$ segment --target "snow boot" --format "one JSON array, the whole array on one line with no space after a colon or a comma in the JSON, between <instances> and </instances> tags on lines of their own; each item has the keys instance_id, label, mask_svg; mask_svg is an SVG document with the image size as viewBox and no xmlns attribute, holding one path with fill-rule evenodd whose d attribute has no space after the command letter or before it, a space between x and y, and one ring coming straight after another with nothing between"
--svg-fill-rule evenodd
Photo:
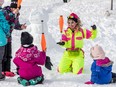
<instances>
[{"instance_id":1,"label":"snow boot","mask_svg":"<svg viewBox=\"0 0 116 87\"><path fill-rule=\"evenodd\" d=\"M30 85L36 85L37 84L37 80L36 79L32 79L30 80L29 81Z\"/></svg>"},{"instance_id":2,"label":"snow boot","mask_svg":"<svg viewBox=\"0 0 116 87\"><path fill-rule=\"evenodd\" d=\"M30 85L29 81L20 77L17 78L18 83L23 85L24 86L29 86Z\"/></svg>"},{"instance_id":3,"label":"snow boot","mask_svg":"<svg viewBox=\"0 0 116 87\"><path fill-rule=\"evenodd\" d=\"M43 80L44 80L43 76L39 76L41 77L37 77L33 79L29 80L30 84L31 85L42 84Z\"/></svg>"},{"instance_id":4,"label":"snow boot","mask_svg":"<svg viewBox=\"0 0 116 87\"><path fill-rule=\"evenodd\" d=\"M9 71L4 71L6 72L2 72L2 74L8 77L14 77L16 75L14 73Z\"/></svg>"},{"instance_id":5,"label":"snow boot","mask_svg":"<svg viewBox=\"0 0 116 87\"><path fill-rule=\"evenodd\" d=\"M38 80L37 84L42 84L42 83L44 80L44 75L43 75L39 77L37 77L37 82Z\"/></svg>"}]
</instances>

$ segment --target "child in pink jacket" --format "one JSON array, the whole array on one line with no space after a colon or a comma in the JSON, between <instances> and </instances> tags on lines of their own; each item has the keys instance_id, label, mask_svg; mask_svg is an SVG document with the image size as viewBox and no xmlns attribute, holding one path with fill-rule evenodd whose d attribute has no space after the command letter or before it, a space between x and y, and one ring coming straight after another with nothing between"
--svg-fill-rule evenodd
<instances>
[{"instance_id":1,"label":"child in pink jacket","mask_svg":"<svg viewBox=\"0 0 116 87\"><path fill-rule=\"evenodd\" d=\"M46 53L42 51L42 52L37 49L37 46L36 46L32 44L33 42L33 37L27 32L22 32L21 37L21 46L17 52L16 51L16 55L13 61L17 67L18 69L18 73L20 77L17 78L19 79L17 79L19 83L25 86L39 84L37 83L42 83L43 79L44 80L42 71L41 66L42 65L44 65L46 60Z\"/></svg>"}]
</instances>

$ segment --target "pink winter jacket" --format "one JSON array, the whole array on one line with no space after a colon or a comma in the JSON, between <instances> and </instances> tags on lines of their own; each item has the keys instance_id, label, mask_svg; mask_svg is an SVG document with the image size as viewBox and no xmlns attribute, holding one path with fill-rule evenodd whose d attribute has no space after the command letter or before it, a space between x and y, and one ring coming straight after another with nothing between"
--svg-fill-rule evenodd
<instances>
[{"instance_id":1,"label":"pink winter jacket","mask_svg":"<svg viewBox=\"0 0 116 87\"><path fill-rule=\"evenodd\" d=\"M13 61L18 68L19 68L18 72L20 77L25 78L23 79L29 80L39 76L42 76L42 70L40 66L40 65L44 65L46 58L46 53L44 52L40 52L37 48L37 47L33 45L33 46L26 48L28 47L21 47L16 53L16 55Z\"/></svg>"}]
</instances>

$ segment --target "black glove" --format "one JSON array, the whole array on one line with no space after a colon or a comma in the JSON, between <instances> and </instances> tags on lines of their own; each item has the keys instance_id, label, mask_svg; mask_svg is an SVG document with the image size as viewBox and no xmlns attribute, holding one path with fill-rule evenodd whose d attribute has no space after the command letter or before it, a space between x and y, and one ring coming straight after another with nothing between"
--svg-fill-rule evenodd
<instances>
[{"instance_id":1,"label":"black glove","mask_svg":"<svg viewBox=\"0 0 116 87\"><path fill-rule=\"evenodd\" d=\"M53 66L53 64L52 64L49 56L46 56L46 59L45 66L48 70L52 70L51 66Z\"/></svg>"},{"instance_id":2,"label":"black glove","mask_svg":"<svg viewBox=\"0 0 116 87\"><path fill-rule=\"evenodd\" d=\"M96 30L97 29L96 25L93 25L91 26L93 30Z\"/></svg>"},{"instance_id":3,"label":"black glove","mask_svg":"<svg viewBox=\"0 0 116 87\"><path fill-rule=\"evenodd\" d=\"M57 44L62 45L62 46L65 45L65 42L57 42Z\"/></svg>"}]
</instances>

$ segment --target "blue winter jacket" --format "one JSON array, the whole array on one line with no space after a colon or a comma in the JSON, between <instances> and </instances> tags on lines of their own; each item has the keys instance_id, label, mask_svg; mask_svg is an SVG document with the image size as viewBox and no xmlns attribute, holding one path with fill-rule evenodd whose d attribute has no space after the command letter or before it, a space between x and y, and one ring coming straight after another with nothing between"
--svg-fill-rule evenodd
<instances>
[{"instance_id":1,"label":"blue winter jacket","mask_svg":"<svg viewBox=\"0 0 116 87\"><path fill-rule=\"evenodd\" d=\"M11 34L13 30L14 29L18 30L22 30L21 27L21 25L19 21L19 14L15 15L11 10L10 6L7 6L3 8L3 12L6 18L6 19L8 22L10 26L10 37L8 37L8 42L11 42L12 38Z\"/></svg>"},{"instance_id":2,"label":"blue winter jacket","mask_svg":"<svg viewBox=\"0 0 116 87\"><path fill-rule=\"evenodd\" d=\"M112 72L111 74L112 68L112 63L114 63L110 61L109 58L105 58L104 60L94 60L94 62L92 64L91 69L92 73L91 76L91 80L93 83L100 84L107 84L111 82L112 78ZM104 61L105 59L105 63Z\"/></svg>"},{"instance_id":3,"label":"blue winter jacket","mask_svg":"<svg viewBox=\"0 0 116 87\"><path fill-rule=\"evenodd\" d=\"M6 39L7 35L9 35L10 27L4 15L1 7L0 8L0 46L3 46L7 44L7 37Z\"/></svg>"}]
</instances>

